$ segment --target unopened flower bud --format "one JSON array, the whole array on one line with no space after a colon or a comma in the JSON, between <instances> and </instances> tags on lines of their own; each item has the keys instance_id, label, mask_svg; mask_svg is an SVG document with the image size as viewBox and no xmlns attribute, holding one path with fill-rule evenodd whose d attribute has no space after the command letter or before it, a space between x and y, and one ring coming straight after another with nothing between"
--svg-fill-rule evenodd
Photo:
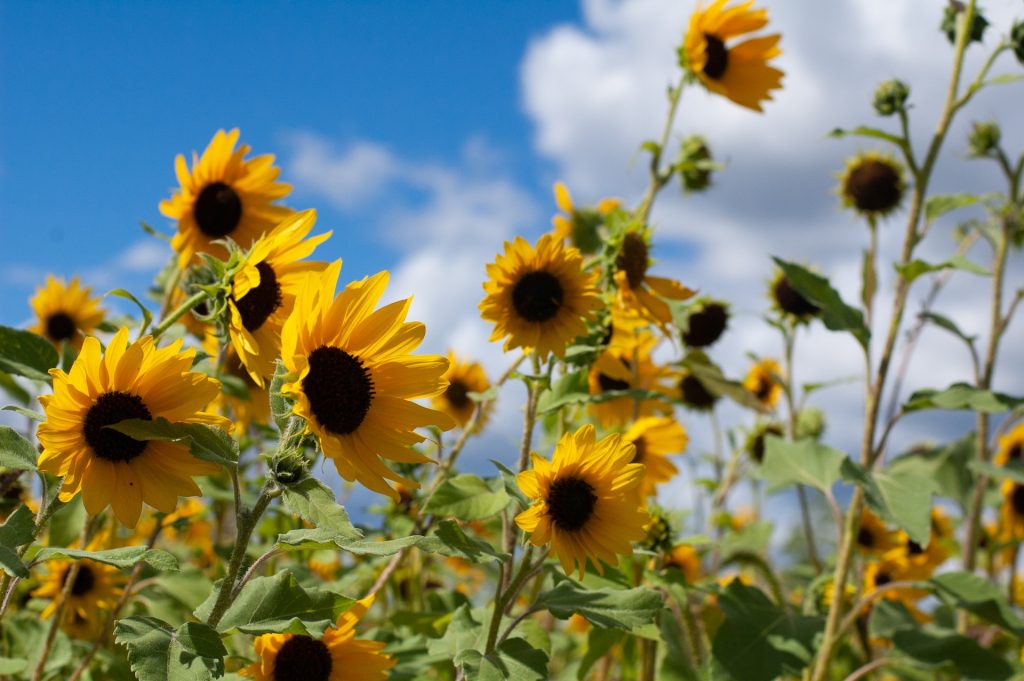
<instances>
[{"instance_id":1,"label":"unopened flower bud","mask_svg":"<svg viewBox=\"0 0 1024 681\"><path fill-rule=\"evenodd\" d=\"M877 113L882 116L890 116L905 110L905 105L910 93L910 87L905 83L897 79L893 79L884 82L878 87L875 93L873 105Z\"/></svg>"},{"instance_id":2,"label":"unopened flower bud","mask_svg":"<svg viewBox=\"0 0 1024 681\"><path fill-rule=\"evenodd\" d=\"M958 18L961 13L965 11L965 5L957 0L950 0L945 9L940 28L946 35L951 44L955 44ZM981 14L980 9L976 7L971 25L968 34L968 42L981 42L985 30L989 24L988 20Z\"/></svg>"},{"instance_id":3,"label":"unopened flower bud","mask_svg":"<svg viewBox=\"0 0 1024 681\"><path fill-rule=\"evenodd\" d=\"M997 123L993 121L986 122L974 122L968 137L969 152L972 157L985 157L990 155L997 150L1001 137L1001 130Z\"/></svg>"},{"instance_id":4,"label":"unopened flower bud","mask_svg":"<svg viewBox=\"0 0 1024 681\"><path fill-rule=\"evenodd\" d=\"M1018 20L1013 25L1010 34L1010 45L1018 61L1024 66L1024 20Z\"/></svg>"},{"instance_id":5,"label":"unopened flower bud","mask_svg":"<svg viewBox=\"0 0 1024 681\"><path fill-rule=\"evenodd\" d=\"M713 159L709 148L704 138L700 136L690 136L683 140L680 150L678 165L680 176L684 189L691 192L702 191L710 186L713 166Z\"/></svg>"}]
</instances>

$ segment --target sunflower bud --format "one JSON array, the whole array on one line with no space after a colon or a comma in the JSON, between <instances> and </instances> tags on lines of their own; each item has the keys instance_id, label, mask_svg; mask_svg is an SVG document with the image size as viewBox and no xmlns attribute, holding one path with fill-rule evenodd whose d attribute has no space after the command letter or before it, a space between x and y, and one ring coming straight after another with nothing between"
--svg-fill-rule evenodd
<instances>
[{"instance_id":1,"label":"sunflower bud","mask_svg":"<svg viewBox=\"0 0 1024 681\"><path fill-rule=\"evenodd\" d=\"M969 152L972 157L985 157L989 156L998 149L1001 137L1001 130L998 124L992 120L987 122L974 122L968 137Z\"/></svg>"},{"instance_id":2,"label":"sunflower bud","mask_svg":"<svg viewBox=\"0 0 1024 681\"><path fill-rule=\"evenodd\" d=\"M874 96L873 106L880 116L890 116L905 110L906 102L910 93L909 85L898 79L893 79L883 82L877 89Z\"/></svg>"},{"instance_id":3,"label":"sunflower bud","mask_svg":"<svg viewBox=\"0 0 1024 681\"><path fill-rule=\"evenodd\" d=\"M824 412L819 409L813 407L809 407L799 411L796 434L798 439L809 438L817 440L823 435L826 425L826 420Z\"/></svg>"},{"instance_id":4,"label":"sunflower bud","mask_svg":"<svg viewBox=\"0 0 1024 681\"><path fill-rule=\"evenodd\" d=\"M300 450L289 450L275 455L268 464L274 480L283 485L290 485L298 482L305 477L308 467L308 463Z\"/></svg>"},{"instance_id":5,"label":"sunflower bud","mask_svg":"<svg viewBox=\"0 0 1024 681\"><path fill-rule=\"evenodd\" d=\"M944 32L951 44L955 44L956 39L958 15L965 11L965 5L957 0L950 0L945 9L940 27L940 31ZM973 20L969 29L968 42L981 42L985 30L989 23L976 7Z\"/></svg>"},{"instance_id":6,"label":"sunflower bud","mask_svg":"<svg viewBox=\"0 0 1024 681\"><path fill-rule=\"evenodd\" d=\"M1013 24L1010 34L1010 46L1019 62L1024 66L1024 20L1020 20Z\"/></svg>"},{"instance_id":7,"label":"sunflower bud","mask_svg":"<svg viewBox=\"0 0 1024 681\"><path fill-rule=\"evenodd\" d=\"M712 171L714 167L713 159L709 148L704 137L694 135L684 139L681 145L677 167L684 190L690 192L698 192L707 189L711 183Z\"/></svg>"},{"instance_id":8,"label":"sunflower bud","mask_svg":"<svg viewBox=\"0 0 1024 681\"><path fill-rule=\"evenodd\" d=\"M655 508L651 510L651 521L645 528L646 536L641 542L641 546L646 549L653 550L667 550L671 548L673 531L669 522L662 510Z\"/></svg>"}]
</instances>

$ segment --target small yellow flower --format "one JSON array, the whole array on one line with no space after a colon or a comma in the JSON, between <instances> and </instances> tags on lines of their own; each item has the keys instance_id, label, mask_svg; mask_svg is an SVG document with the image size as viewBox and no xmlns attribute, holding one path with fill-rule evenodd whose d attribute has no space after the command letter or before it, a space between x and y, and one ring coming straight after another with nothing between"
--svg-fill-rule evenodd
<instances>
[{"instance_id":1,"label":"small yellow flower","mask_svg":"<svg viewBox=\"0 0 1024 681\"><path fill-rule=\"evenodd\" d=\"M591 395L597 397L613 391L640 390L661 393L667 398L663 401L655 399L642 399L638 402L633 397L625 396L591 402L588 406L588 411L605 428L624 425L632 420L635 412L639 417L671 413L671 406L667 401L673 390L667 382L673 375L669 368L657 366L651 358L651 353L658 340L654 335L646 333L641 335L637 345L633 347L612 344L600 354L588 372L588 388Z\"/></svg>"},{"instance_id":2,"label":"small yellow flower","mask_svg":"<svg viewBox=\"0 0 1024 681\"><path fill-rule=\"evenodd\" d=\"M1024 462L1024 421L1016 426L1010 431L999 438L998 445L998 450L995 457L995 464L1003 466L1010 462Z\"/></svg>"},{"instance_id":3,"label":"small yellow flower","mask_svg":"<svg viewBox=\"0 0 1024 681\"><path fill-rule=\"evenodd\" d=\"M674 567L680 570L686 578L687 583L694 583L700 577L701 571L701 558L696 548L688 544L679 544L673 548L665 558L664 563L665 567Z\"/></svg>"},{"instance_id":4,"label":"small yellow flower","mask_svg":"<svg viewBox=\"0 0 1024 681\"><path fill-rule=\"evenodd\" d=\"M675 465L669 460L668 456L681 454L685 451L688 441L687 433L683 426L672 417L646 417L636 421L623 435L624 440L633 444L636 450L633 462L643 464L646 468L641 493L645 496L654 496L657 492L657 486L674 478L678 471Z\"/></svg>"},{"instance_id":5,"label":"small yellow flower","mask_svg":"<svg viewBox=\"0 0 1024 681\"><path fill-rule=\"evenodd\" d=\"M753 365L743 383L744 387L752 393L765 408L771 409L775 407L782 392L781 373L781 368L776 360L769 358L763 358Z\"/></svg>"},{"instance_id":6,"label":"small yellow flower","mask_svg":"<svg viewBox=\"0 0 1024 681\"><path fill-rule=\"evenodd\" d=\"M552 219L555 237L561 240L568 240L570 244L586 254L594 253L603 244L597 228L604 222L604 217L619 207L621 203L620 199L604 198L598 204L596 210L576 207L567 188L564 183L558 182L553 186L556 203L563 214L556 214Z\"/></svg>"},{"instance_id":7,"label":"small yellow flower","mask_svg":"<svg viewBox=\"0 0 1024 681\"><path fill-rule=\"evenodd\" d=\"M865 554L880 556L900 547L902 542L899 533L890 530L881 519L865 507L861 514L856 543L858 550Z\"/></svg>"},{"instance_id":8,"label":"small yellow flower","mask_svg":"<svg viewBox=\"0 0 1024 681\"><path fill-rule=\"evenodd\" d=\"M78 277L72 278L69 284L48 274L44 286L38 288L30 303L37 317L37 322L29 330L45 337L58 347L63 342L68 342L76 349L81 349L85 336L90 335L102 323L105 314L100 306L100 298L91 296L91 288L81 286Z\"/></svg>"},{"instance_id":9,"label":"small yellow flower","mask_svg":"<svg viewBox=\"0 0 1024 681\"><path fill-rule=\"evenodd\" d=\"M84 559L77 562L78 568L62 614L61 627L72 637L88 640L100 636L108 613L115 605L121 594L125 578L115 567ZM51 600L39 616L47 620L56 613L62 590L76 561L66 560L47 561L47 572L41 579L41 585L32 592L32 597Z\"/></svg>"},{"instance_id":10,"label":"small yellow flower","mask_svg":"<svg viewBox=\"0 0 1024 681\"><path fill-rule=\"evenodd\" d=\"M444 392L432 399L432 407L447 414L461 426L466 428L478 404L469 397L470 392L482 393L489 388L490 384L482 366L478 363L462 359L450 350L448 354L449 367L443 378L449 382ZM478 429L482 429L487 420L490 402L481 407L486 411L479 417Z\"/></svg>"}]
</instances>

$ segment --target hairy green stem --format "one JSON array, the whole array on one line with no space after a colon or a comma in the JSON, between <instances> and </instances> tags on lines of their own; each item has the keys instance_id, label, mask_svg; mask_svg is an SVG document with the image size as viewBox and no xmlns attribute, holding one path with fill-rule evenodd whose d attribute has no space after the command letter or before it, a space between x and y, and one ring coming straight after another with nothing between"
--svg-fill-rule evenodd
<instances>
[{"instance_id":1,"label":"hairy green stem","mask_svg":"<svg viewBox=\"0 0 1024 681\"><path fill-rule=\"evenodd\" d=\"M684 71L677 85L669 90L669 108L657 147L653 150L650 165L650 182L645 194L637 208L636 214L641 222L646 223L648 219L658 192L671 180L672 173L662 173L661 168L661 159L665 146L668 142L676 115L680 98L686 82L686 75Z\"/></svg>"},{"instance_id":2,"label":"hairy green stem","mask_svg":"<svg viewBox=\"0 0 1024 681\"><path fill-rule=\"evenodd\" d=\"M188 298L180 305L162 320L151 330L151 334L154 340L164 333L168 328L199 304L209 298L208 294L202 291L199 291Z\"/></svg>"},{"instance_id":3,"label":"hairy green stem","mask_svg":"<svg viewBox=\"0 0 1024 681\"><path fill-rule=\"evenodd\" d=\"M494 650L497 640L500 623L509 601L514 598L533 570L532 560L533 544L528 544L521 559L519 568L509 585L508 588L496 595L485 646L484 655L488 655Z\"/></svg>"}]
</instances>

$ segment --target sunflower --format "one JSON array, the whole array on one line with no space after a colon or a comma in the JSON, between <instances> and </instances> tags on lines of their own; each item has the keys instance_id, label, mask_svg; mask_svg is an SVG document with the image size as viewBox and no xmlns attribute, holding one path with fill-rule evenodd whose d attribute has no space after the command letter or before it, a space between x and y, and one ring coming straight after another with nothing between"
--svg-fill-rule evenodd
<instances>
[{"instance_id":1,"label":"sunflower","mask_svg":"<svg viewBox=\"0 0 1024 681\"><path fill-rule=\"evenodd\" d=\"M701 558L694 546L687 544L679 544L672 549L664 559L664 564L665 568L674 567L680 570L686 578L687 583L693 583L699 578L701 571Z\"/></svg>"},{"instance_id":2,"label":"sunflower","mask_svg":"<svg viewBox=\"0 0 1024 681\"><path fill-rule=\"evenodd\" d=\"M603 575L602 561L615 564L617 554L631 555L633 542L643 539L650 516L640 505L644 466L632 462L636 448L617 433L596 442L594 426L587 424L572 433L564 434L556 446L551 463L532 453L533 469L518 474L517 483L525 495L539 502L516 516L515 521L522 530L531 533L530 542L536 546L550 545L567 575L577 569L582 579L588 558Z\"/></svg>"},{"instance_id":3,"label":"sunflower","mask_svg":"<svg viewBox=\"0 0 1024 681\"><path fill-rule=\"evenodd\" d=\"M889 529L882 520L866 508L861 513L856 542L856 546L861 553L873 555L882 555L892 550L900 547L901 543L899 534Z\"/></svg>"},{"instance_id":4,"label":"sunflower","mask_svg":"<svg viewBox=\"0 0 1024 681\"><path fill-rule=\"evenodd\" d=\"M707 300L694 307L690 312L687 318L687 328L682 331L682 338L684 343L691 348L704 348L714 344L722 335L728 326L729 312L726 304L718 301Z\"/></svg>"},{"instance_id":5,"label":"sunflower","mask_svg":"<svg viewBox=\"0 0 1024 681\"><path fill-rule=\"evenodd\" d=\"M821 308L807 299L794 288L786 276L783 270L777 269L769 287L769 297L772 305L782 316L799 324L805 324L822 313Z\"/></svg>"},{"instance_id":6,"label":"sunflower","mask_svg":"<svg viewBox=\"0 0 1024 681\"><path fill-rule=\"evenodd\" d=\"M291 310L296 294L308 272L321 272L327 263L314 261L302 262L317 246L331 236L330 232L306 239L316 220L316 211L308 210L292 216L256 242L246 260L246 265L234 276L232 292L228 299L230 317L228 328L234 350L255 383L262 387L265 379L274 373L276 359L280 353L280 339L281 329Z\"/></svg>"},{"instance_id":7,"label":"sunflower","mask_svg":"<svg viewBox=\"0 0 1024 681\"><path fill-rule=\"evenodd\" d=\"M273 154L245 159L251 148L244 144L235 149L239 136L239 129L228 132L219 129L200 158L193 152L192 167L189 171L184 155L179 154L175 160L175 169L180 187L169 200L162 201L159 207L162 214L178 221L178 230L172 241L172 246L179 255L178 266L186 267L196 253L205 252L218 256L226 256L226 249L212 241L229 238L246 249L257 239L285 219L293 211L273 203L290 192L290 186L276 181L280 171L274 164Z\"/></svg>"},{"instance_id":8,"label":"sunflower","mask_svg":"<svg viewBox=\"0 0 1024 681\"><path fill-rule=\"evenodd\" d=\"M1000 509L1001 533L1004 539L1020 541L1024 539L1024 485L1011 480L1005 480L1002 484L1001 491L1003 502Z\"/></svg>"},{"instance_id":9,"label":"sunflower","mask_svg":"<svg viewBox=\"0 0 1024 681\"><path fill-rule=\"evenodd\" d=\"M21 505L27 506L32 513L36 513L38 508L31 496L30 490L23 478L24 472L19 470L5 470L0 473L0 523L5 522L9 515Z\"/></svg>"},{"instance_id":10,"label":"sunflower","mask_svg":"<svg viewBox=\"0 0 1024 681\"><path fill-rule=\"evenodd\" d=\"M764 408L771 409L775 407L782 392L782 385L780 380L781 368L776 360L769 358L763 358L753 365L743 383L744 387L754 395Z\"/></svg>"},{"instance_id":11,"label":"sunflower","mask_svg":"<svg viewBox=\"0 0 1024 681\"><path fill-rule=\"evenodd\" d=\"M48 274L44 286L37 288L35 296L29 302L36 315L38 321L29 330L45 337L58 347L64 342L68 342L76 349L81 349L85 336L90 334L102 323L105 313L99 306L101 298L91 297L91 288L81 286L78 277L73 277L69 283Z\"/></svg>"},{"instance_id":12,"label":"sunflower","mask_svg":"<svg viewBox=\"0 0 1024 681\"><path fill-rule=\"evenodd\" d=\"M244 436L255 424L269 424L271 415L269 397L269 391L266 385L257 384L241 362L233 348L229 346L222 368L224 373L220 375L222 382L221 392L210 406L210 410L229 418L232 423L232 433L237 437ZM224 375L233 377L241 382L241 386L235 383L230 387Z\"/></svg>"},{"instance_id":13,"label":"sunflower","mask_svg":"<svg viewBox=\"0 0 1024 681\"><path fill-rule=\"evenodd\" d=\"M644 318L663 327L673 319L670 308L661 298L676 300L685 300L695 295L694 291L671 279L647 275L650 264L649 246L646 236L638 230L630 230L624 236L615 263L616 270L614 277L618 290L619 302L625 306L636 309Z\"/></svg>"},{"instance_id":14,"label":"sunflower","mask_svg":"<svg viewBox=\"0 0 1024 681\"><path fill-rule=\"evenodd\" d=\"M307 431L315 433L326 456L332 459L340 475L399 501L399 494L385 479L415 488L418 484L397 474L382 462L380 457L403 463L425 463L431 460L410 447L426 439L414 429L433 425L446 430L456 425L448 415L418 404L412 400L441 394L448 386L443 377L449 365L445 356L410 354L422 341L426 329L422 323L405 321L412 299L401 300L374 310L384 292L389 276L385 271L351 284L335 297L342 262L336 260L321 273L308 275L295 299L294 309L282 329L282 361L293 379L282 387L282 393L295 399L293 412L305 419Z\"/></svg>"},{"instance_id":15,"label":"sunflower","mask_svg":"<svg viewBox=\"0 0 1024 681\"><path fill-rule=\"evenodd\" d=\"M382 652L385 642L355 638L355 626L375 600L372 595L357 602L339 616L336 628L326 630L320 639L300 634L263 634L254 640L254 649L260 660L241 670L240 674L262 681L380 681L388 678L388 672L397 662Z\"/></svg>"},{"instance_id":16,"label":"sunflower","mask_svg":"<svg viewBox=\"0 0 1024 681\"><path fill-rule=\"evenodd\" d=\"M482 366L477 362L473 362L460 358L450 350L448 354L449 367L444 376L449 385L443 393L433 398L432 406L453 418L460 427L466 427L473 415L478 403L468 397L470 392L484 392L491 386ZM487 405L481 405L484 411L478 424L478 430L485 424L489 409Z\"/></svg>"},{"instance_id":17,"label":"sunflower","mask_svg":"<svg viewBox=\"0 0 1024 681\"><path fill-rule=\"evenodd\" d=\"M69 373L52 368L53 395L39 397L47 418L38 428L38 438L44 450L39 460L39 470L64 477L59 499L67 502L80 492L87 512L97 514L110 504L120 523L131 528L136 525L144 502L167 514L175 510L179 496L195 496L202 493L191 477L218 472L218 466L193 458L185 444L155 440L140 441L106 427L128 419L165 419L173 423L200 423L226 427L227 419L201 411L218 394L219 382L201 373L189 371L196 353L195 349L182 350L182 340L158 350L149 335L129 344L127 327L119 329L103 354L96 337L88 337Z\"/></svg>"},{"instance_id":18,"label":"sunflower","mask_svg":"<svg viewBox=\"0 0 1024 681\"><path fill-rule=\"evenodd\" d=\"M778 44L781 35L773 34L752 38L731 46L725 45L730 39L759 30L768 24L767 10L752 8L753 0L726 7L727 0L717 0L706 8L698 7L691 16L688 29L680 53L682 65L694 74L709 90L725 97L742 106L760 112L762 101L772 100L771 91L780 88L784 73L768 64L769 60L781 54Z\"/></svg>"},{"instance_id":19,"label":"sunflower","mask_svg":"<svg viewBox=\"0 0 1024 681\"><path fill-rule=\"evenodd\" d=\"M923 546L911 540L905 532L901 531L897 534L898 546L886 554L905 561L909 568L924 577L928 576L950 556L949 544L953 535L950 522L942 508L934 507L931 513L931 529L928 544Z\"/></svg>"},{"instance_id":20,"label":"sunflower","mask_svg":"<svg viewBox=\"0 0 1024 681\"><path fill-rule=\"evenodd\" d=\"M688 436L682 425L672 417L646 417L636 421L622 436L625 441L633 444L636 452L632 462L643 464L646 469L640 493L644 496L652 496L656 494L656 486L670 480L678 473L678 468L666 457L670 455L683 454L688 442Z\"/></svg>"},{"instance_id":21,"label":"sunflower","mask_svg":"<svg viewBox=\"0 0 1024 681\"><path fill-rule=\"evenodd\" d=\"M588 374L588 385L590 396L599 397L611 391L639 390L670 395L671 389L664 381L673 375L670 369L658 366L651 360L651 352L658 339L650 334L644 334L633 349L617 345L611 345L602 352L591 367ZM589 402L588 411L605 428L626 424L634 418L634 413L638 416L650 416L656 414L669 414L672 406L666 401L646 398L638 400L628 396Z\"/></svg>"},{"instance_id":22,"label":"sunflower","mask_svg":"<svg viewBox=\"0 0 1024 681\"><path fill-rule=\"evenodd\" d=\"M719 399L719 395L707 388L703 381L694 374L684 370L680 376L678 386L680 399L684 407L693 411L704 412L711 411Z\"/></svg>"},{"instance_id":23,"label":"sunflower","mask_svg":"<svg viewBox=\"0 0 1024 681\"><path fill-rule=\"evenodd\" d=\"M751 459L758 464L764 463L763 462L766 451L766 440L767 436L784 437L784 431L780 423L773 421L759 421L751 431L749 432L744 444L744 449Z\"/></svg>"},{"instance_id":24,"label":"sunflower","mask_svg":"<svg viewBox=\"0 0 1024 681\"><path fill-rule=\"evenodd\" d=\"M77 561L78 568L62 614L61 627L74 638L89 639L101 635L106 613L114 607L121 594L125 578L115 567L85 559ZM40 615L42 619L48 619L56 613L62 592L75 561L67 560L47 561L47 573L40 578L41 584L30 594L36 598L51 600Z\"/></svg>"},{"instance_id":25,"label":"sunflower","mask_svg":"<svg viewBox=\"0 0 1024 681\"><path fill-rule=\"evenodd\" d=\"M552 221L555 237L560 240L567 240L582 252L588 254L594 253L602 246L602 240L597 228L604 223L604 217L619 207L621 203L620 199L604 198L598 204L596 209L576 208L565 183L558 182L553 186L556 203L563 213L553 216Z\"/></svg>"},{"instance_id":26,"label":"sunflower","mask_svg":"<svg viewBox=\"0 0 1024 681\"><path fill-rule=\"evenodd\" d=\"M864 594L871 594L889 583L904 581L915 581L927 579L928 575L910 566L903 560L892 557L885 557L880 560L869 562L864 568ZM928 596L929 592L925 590L910 588L897 588L884 594L882 598L901 602L913 613L917 612L916 601Z\"/></svg>"},{"instance_id":27,"label":"sunflower","mask_svg":"<svg viewBox=\"0 0 1024 681\"><path fill-rule=\"evenodd\" d=\"M878 218L887 216L898 208L902 200L906 187L902 165L890 154L874 151L859 154L848 160L845 169L840 175L838 191L844 205L869 218Z\"/></svg>"},{"instance_id":28,"label":"sunflower","mask_svg":"<svg viewBox=\"0 0 1024 681\"><path fill-rule=\"evenodd\" d=\"M1000 466L1004 466L1011 462L1024 462L1024 423L1020 423L1009 432L999 438L998 443L998 450L995 457L995 463Z\"/></svg>"}]
</instances>

